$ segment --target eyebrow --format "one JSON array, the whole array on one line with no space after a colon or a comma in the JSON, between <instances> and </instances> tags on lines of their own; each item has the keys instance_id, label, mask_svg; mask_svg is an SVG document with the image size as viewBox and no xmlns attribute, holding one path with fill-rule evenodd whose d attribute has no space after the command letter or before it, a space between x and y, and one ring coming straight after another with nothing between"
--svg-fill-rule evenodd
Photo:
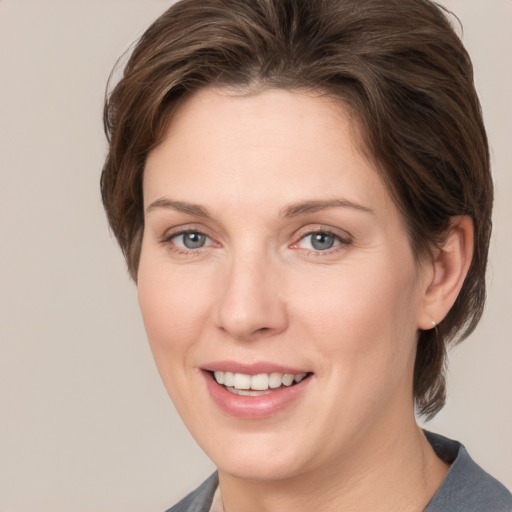
<instances>
[{"instance_id":1,"label":"eyebrow","mask_svg":"<svg viewBox=\"0 0 512 512\"><path fill-rule=\"evenodd\" d=\"M281 210L281 215L288 218L316 212L326 209L343 207L344 208L350 208L369 213L373 213L373 211L369 208L345 199L334 199L332 200L315 200L296 203L288 205Z\"/></svg>"},{"instance_id":2,"label":"eyebrow","mask_svg":"<svg viewBox=\"0 0 512 512\"><path fill-rule=\"evenodd\" d=\"M371 209L364 206L345 199L335 199L331 200L313 200L295 203L285 206L280 212L281 217L290 218L332 208L350 208L369 213L374 213ZM172 209L190 215L211 220L212 217L206 208L196 204L181 201L177 201L164 198L159 198L150 204L145 210L147 214L156 208Z\"/></svg>"},{"instance_id":3,"label":"eyebrow","mask_svg":"<svg viewBox=\"0 0 512 512\"><path fill-rule=\"evenodd\" d=\"M211 218L211 216L205 208L199 205L194 204L186 202L172 200L164 198L160 198L151 203L146 209L146 214L157 208L172 209L187 214L203 218Z\"/></svg>"}]
</instances>

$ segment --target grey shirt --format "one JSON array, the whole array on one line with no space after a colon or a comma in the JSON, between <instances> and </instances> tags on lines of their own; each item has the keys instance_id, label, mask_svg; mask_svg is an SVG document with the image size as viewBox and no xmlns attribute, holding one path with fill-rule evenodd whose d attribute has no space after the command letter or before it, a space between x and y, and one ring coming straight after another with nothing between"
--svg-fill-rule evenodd
<instances>
[{"instance_id":1,"label":"grey shirt","mask_svg":"<svg viewBox=\"0 0 512 512\"><path fill-rule=\"evenodd\" d=\"M452 465L440 487L423 512L512 512L512 495L504 486L486 472L472 460L464 446L458 442L446 438L442 436L425 431L425 435L439 458ZM166 512L209 512L218 483L218 476L216 472L199 487Z\"/></svg>"}]
</instances>

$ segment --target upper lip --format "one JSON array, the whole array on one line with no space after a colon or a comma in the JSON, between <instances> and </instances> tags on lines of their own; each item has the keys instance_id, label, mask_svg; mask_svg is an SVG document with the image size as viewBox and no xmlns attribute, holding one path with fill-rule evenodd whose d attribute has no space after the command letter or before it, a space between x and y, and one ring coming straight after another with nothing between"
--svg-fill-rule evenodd
<instances>
[{"instance_id":1,"label":"upper lip","mask_svg":"<svg viewBox=\"0 0 512 512\"><path fill-rule=\"evenodd\" d=\"M213 372L218 371L237 373L251 375L276 373L289 374L295 374L310 373L309 371L303 368L293 367L281 364L277 364L272 362L267 362L263 361L251 363L244 363L235 361L226 360L220 361L211 362L201 366L202 370Z\"/></svg>"}]
</instances>

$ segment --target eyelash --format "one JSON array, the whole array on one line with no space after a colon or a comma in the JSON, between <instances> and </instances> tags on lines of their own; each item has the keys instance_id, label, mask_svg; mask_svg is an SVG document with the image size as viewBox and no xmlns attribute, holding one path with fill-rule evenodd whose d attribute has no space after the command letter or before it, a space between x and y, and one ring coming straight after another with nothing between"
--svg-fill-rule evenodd
<instances>
[{"instance_id":1,"label":"eyelash","mask_svg":"<svg viewBox=\"0 0 512 512\"><path fill-rule=\"evenodd\" d=\"M319 257L331 255L336 253L352 243L351 236L343 236L327 228L318 228L320 229L311 230L301 235L299 239L289 247L299 249L298 244L305 239L314 235L326 235L334 238L336 245L325 250L313 249L304 249L310 255ZM172 251L178 254L189 255L191 254L198 255L202 253L204 249L206 249L211 245L206 245L195 248L184 248L176 245L174 240L181 236L192 234L203 236L208 240L213 241L207 234L200 230L191 228L164 235L161 241L164 245L168 246Z\"/></svg>"},{"instance_id":2,"label":"eyelash","mask_svg":"<svg viewBox=\"0 0 512 512\"><path fill-rule=\"evenodd\" d=\"M181 236L184 236L188 234L196 234L202 236L211 241L210 237L200 230L191 228L179 231L164 235L162 239L162 243L170 248L174 252L178 254L195 254L197 255L203 252L202 250L207 248L209 246L203 246L193 249L189 249L177 246L174 240Z\"/></svg>"},{"instance_id":3,"label":"eyelash","mask_svg":"<svg viewBox=\"0 0 512 512\"><path fill-rule=\"evenodd\" d=\"M347 236L344 237L330 229L322 228L319 229L311 230L306 233L301 235L298 241L291 245L295 247L309 237L313 237L315 235L322 235L332 237L335 245L324 250L312 248L313 249L306 249L309 255L320 256L327 256L336 253L351 244L352 240ZM313 245L313 241L311 240L309 245Z\"/></svg>"}]
</instances>

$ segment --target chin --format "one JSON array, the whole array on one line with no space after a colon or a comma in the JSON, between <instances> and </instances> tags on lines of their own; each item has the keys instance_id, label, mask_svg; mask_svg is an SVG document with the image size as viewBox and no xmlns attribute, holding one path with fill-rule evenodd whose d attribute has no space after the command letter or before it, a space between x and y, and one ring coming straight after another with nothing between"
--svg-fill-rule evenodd
<instances>
[{"instance_id":1,"label":"chin","mask_svg":"<svg viewBox=\"0 0 512 512\"><path fill-rule=\"evenodd\" d=\"M255 433L247 435L226 435L216 441L210 438L206 447L203 443L202 448L214 463L220 472L245 480L260 481L274 481L285 480L303 473L308 466L307 453L307 447L296 443L286 446L286 440L291 441L293 434L289 434L284 439L282 435L272 435L273 439L269 439L269 435L262 436Z\"/></svg>"},{"instance_id":2,"label":"chin","mask_svg":"<svg viewBox=\"0 0 512 512\"><path fill-rule=\"evenodd\" d=\"M254 481L280 481L288 479L298 475L301 471L293 464L283 458L279 454L276 458L275 454L273 457L266 457L256 456L252 459L234 457L228 459L224 457L218 464L214 461L219 471L221 472L240 479Z\"/></svg>"}]
</instances>

